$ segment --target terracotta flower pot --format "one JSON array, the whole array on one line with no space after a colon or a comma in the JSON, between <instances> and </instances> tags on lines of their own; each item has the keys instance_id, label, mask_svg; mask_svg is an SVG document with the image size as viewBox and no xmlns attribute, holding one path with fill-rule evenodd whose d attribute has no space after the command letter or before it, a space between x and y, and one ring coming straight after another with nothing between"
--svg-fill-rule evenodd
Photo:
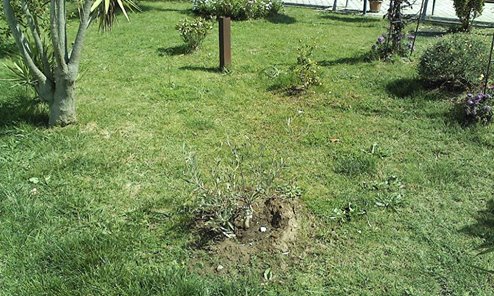
<instances>
[{"instance_id":1,"label":"terracotta flower pot","mask_svg":"<svg viewBox=\"0 0 494 296\"><path fill-rule=\"evenodd\" d=\"M379 12L381 8L382 2L383 1L370 1L370 11L373 12Z\"/></svg>"}]
</instances>

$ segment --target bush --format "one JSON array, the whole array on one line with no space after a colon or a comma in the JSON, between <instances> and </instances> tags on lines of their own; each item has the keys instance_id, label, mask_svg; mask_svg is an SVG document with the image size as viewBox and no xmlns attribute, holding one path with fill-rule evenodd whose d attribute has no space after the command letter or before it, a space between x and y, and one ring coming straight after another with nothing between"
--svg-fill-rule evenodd
<instances>
[{"instance_id":1,"label":"bush","mask_svg":"<svg viewBox=\"0 0 494 296\"><path fill-rule=\"evenodd\" d=\"M283 7L281 0L193 0L193 11L197 14L207 17L218 17L222 16L229 17L236 20L241 20L263 18L279 14L282 11Z\"/></svg>"},{"instance_id":2,"label":"bush","mask_svg":"<svg viewBox=\"0 0 494 296\"><path fill-rule=\"evenodd\" d=\"M285 91L290 95L294 95L306 92L311 87L321 85L320 70L318 64L312 57L315 46L311 45L301 44L302 45L298 48L297 63L291 66L287 72L278 70L276 67L269 68L265 70L265 74L271 79L275 79L275 84L270 88L274 90L277 89Z\"/></svg>"},{"instance_id":3,"label":"bush","mask_svg":"<svg viewBox=\"0 0 494 296\"><path fill-rule=\"evenodd\" d=\"M434 45L426 50L421 57L418 67L418 72L421 78L434 84L448 84L452 86L458 86L462 88L470 88L480 85L482 82L483 73L487 64L489 48L485 40L478 36L469 34L453 34L444 37Z\"/></svg>"},{"instance_id":4,"label":"bush","mask_svg":"<svg viewBox=\"0 0 494 296\"><path fill-rule=\"evenodd\" d=\"M293 69L293 72L296 78L296 84L292 86L295 89L300 89L303 91L307 90L310 86L316 86L321 84L319 74L319 68L316 61L312 59L312 55L315 47L308 45L302 45L298 50L297 63Z\"/></svg>"},{"instance_id":5,"label":"bush","mask_svg":"<svg viewBox=\"0 0 494 296\"><path fill-rule=\"evenodd\" d=\"M187 46L190 51L193 51L197 49L203 41L207 35L212 29L212 23L209 21L202 18L199 18L191 21L186 18L177 24L176 27Z\"/></svg>"}]
</instances>

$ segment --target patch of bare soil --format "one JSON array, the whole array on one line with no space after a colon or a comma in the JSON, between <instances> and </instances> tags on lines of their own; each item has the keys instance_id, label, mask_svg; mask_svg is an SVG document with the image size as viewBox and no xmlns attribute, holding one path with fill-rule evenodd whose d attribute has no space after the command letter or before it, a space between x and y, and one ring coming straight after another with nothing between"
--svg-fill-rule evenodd
<instances>
[{"instance_id":1,"label":"patch of bare soil","mask_svg":"<svg viewBox=\"0 0 494 296\"><path fill-rule=\"evenodd\" d=\"M213 270L217 272L222 272L234 270L240 271L244 267L256 265L254 261L259 260L270 263L277 258L282 257L283 264L287 264L285 259L297 257L296 253L306 247L306 240L300 237L306 236L303 226L307 224L307 217L301 204L296 200L282 198L274 196L266 200L262 200L252 205L252 215L250 219L244 215L240 215L234 220L235 231L233 237L209 241L203 249L207 255L197 259L201 261L201 268L209 267L206 272Z\"/></svg>"}]
</instances>

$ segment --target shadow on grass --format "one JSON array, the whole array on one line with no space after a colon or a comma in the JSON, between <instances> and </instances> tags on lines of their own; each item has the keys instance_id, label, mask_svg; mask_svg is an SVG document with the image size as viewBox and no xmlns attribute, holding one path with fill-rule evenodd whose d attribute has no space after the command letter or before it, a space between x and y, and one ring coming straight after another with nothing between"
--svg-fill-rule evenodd
<instances>
[{"instance_id":1,"label":"shadow on grass","mask_svg":"<svg viewBox=\"0 0 494 296\"><path fill-rule=\"evenodd\" d=\"M332 12L321 15L321 18L331 20L350 23L377 23L382 21L381 18L371 18L356 14L347 12L348 13L339 13Z\"/></svg>"},{"instance_id":2,"label":"shadow on grass","mask_svg":"<svg viewBox=\"0 0 494 296\"><path fill-rule=\"evenodd\" d=\"M317 61L318 65L322 66L327 67L344 64L353 65L365 62L366 56L367 55L363 54L362 55L351 57L340 58L335 60L329 60Z\"/></svg>"},{"instance_id":3,"label":"shadow on grass","mask_svg":"<svg viewBox=\"0 0 494 296\"><path fill-rule=\"evenodd\" d=\"M421 80L417 79L406 78L404 79L400 79L394 80L387 84L386 87L387 92L399 98L403 98L414 97L418 93L424 90L423 85Z\"/></svg>"},{"instance_id":4,"label":"shadow on grass","mask_svg":"<svg viewBox=\"0 0 494 296\"><path fill-rule=\"evenodd\" d=\"M26 123L35 126L47 127L48 117L47 107L43 103L39 102L28 96L19 96L9 99L8 101L0 102L0 136L4 131L4 130L10 126L20 123Z\"/></svg>"},{"instance_id":5,"label":"shadow on grass","mask_svg":"<svg viewBox=\"0 0 494 296\"><path fill-rule=\"evenodd\" d=\"M139 9L140 8L142 12L152 11L167 12L176 12L187 15L194 15L192 9L183 9L165 8L157 7L149 5L146 5L142 3L140 4L139 5Z\"/></svg>"},{"instance_id":6,"label":"shadow on grass","mask_svg":"<svg viewBox=\"0 0 494 296\"><path fill-rule=\"evenodd\" d=\"M419 37L441 37L447 34L447 32L441 31L418 31L416 35Z\"/></svg>"},{"instance_id":7,"label":"shadow on grass","mask_svg":"<svg viewBox=\"0 0 494 296\"><path fill-rule=\"evenodd\" d=\"M388 93L392 95L402 99L407 98L411 99L420 97L427 100L441 100L450 99L462 92L458 89L453 89L445 87L439 87L417 78L405 78L403 79L399 79L392 81L386 85L386 89Z\"/></svg>"},{"instance_id":8,"label":"shadow on grass","mask_svg":"<svg viewBox=\"0 0 494 296\"><path fill-rule=\"evenodd\" d=\"M157 51L159 56L164 56L168 55L169 56L184 55L192 53L190 49L184 44L180 45L166 48L158 48Z\"/></svg>"},{"instance_id":9,"label":"shadow on grass","mask_svg":"<svg viewBox=\"0 0 494 296\"><path fill-rule=\"evenodd\" d=\"M268 21L275 24L293 24L297 22L295 18L284 14L277 14L279 15L272 16L267 18L267 22Z\"/></svg>"},{"instance_id":10,"label":"shadow on grass","mask_svg":"<svg viewBox=\"0 0 494 296\"><path fill-rule=\"evenodd\" d=\"M180 70L199 71L207 72L212 73L222 73L222 72L219 67L213 67L195 66L184 66L179 68Z\"/></svg>"},{"instance_id":11,"label":"shadow on grass","mask_svg":"<svg viewBox=\"0 0 494 296\"><path fill-rule=\"evenodd\" d=\"M474 217L476 221L474 224L466 226L459 231L473 237L475 237L483 240L483 243L478 246L477 250L482 251L481 252L494 251L494 200L487 201L486 209L478 212Z\"/></svg>"}]
</instances>

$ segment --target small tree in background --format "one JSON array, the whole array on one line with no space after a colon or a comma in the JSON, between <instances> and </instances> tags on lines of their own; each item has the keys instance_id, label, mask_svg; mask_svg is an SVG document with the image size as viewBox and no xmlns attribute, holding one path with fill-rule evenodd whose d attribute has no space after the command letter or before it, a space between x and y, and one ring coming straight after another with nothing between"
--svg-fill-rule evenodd
<instances>
[{"instance_id":1,"label":"small tree in background","mask_svg":"<svg viewBox=\"0 0 494 296\"><path fill-rule=\"evenodd\" d=\"M454 0L454 7L457 15L461 22L461 30L466 32L471 30L471 28L473 21L477 16L481 15L484 5L484 0Z\"/></svg>"}]
</instances>

